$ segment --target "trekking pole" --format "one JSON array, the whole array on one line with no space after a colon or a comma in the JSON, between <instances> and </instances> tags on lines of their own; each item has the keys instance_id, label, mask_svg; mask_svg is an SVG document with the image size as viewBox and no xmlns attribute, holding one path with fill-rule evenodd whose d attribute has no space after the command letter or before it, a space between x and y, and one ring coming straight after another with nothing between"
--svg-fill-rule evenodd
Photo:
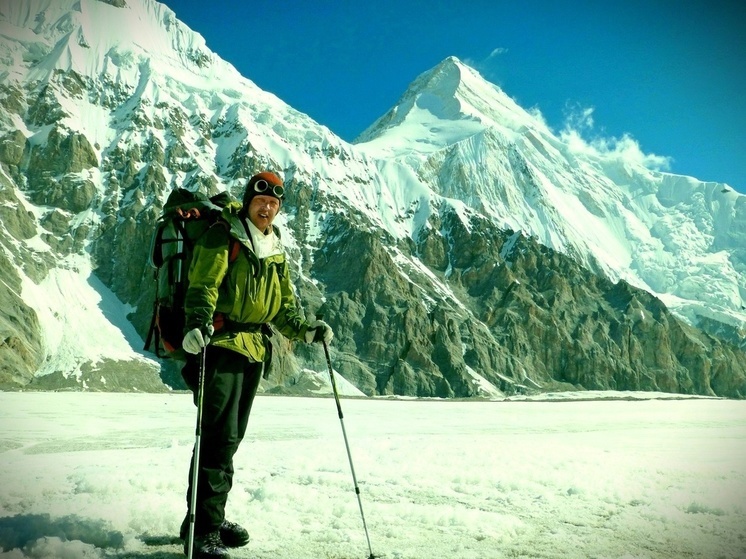
<instances>
[{"instance_id":1,"label":"trekking pole","mask_svg":"<svg viewBox=\"0 0 746 559\"><path fill-rule=\"evenodd\" d=\"M188 554L187 552L188 559L193 559L193 552L195 532L196 505L200 448L201 444L202 420L203 398L205 374L206 346L202 348L199 360L199 376L197 396L197 409L196 432L192 468L191 490L189 512Z\"/></svg>"},{"instance_id":2,"label":"trekking pole","mask_svg":"<svg viewBox=\"0 0 746 559\"><path fill-rule=\"evenodd\" d=\"M344 440L356 494L364 529L369 552L370 554L368 559L374 559L377 557L373 554L370 539L364 513L360 490L358 485L349 444L345 428L343 414L337 389L327 342L323 341L323 346L330 375L333 392L335 399Z\"/></svg>"}]
</instances>

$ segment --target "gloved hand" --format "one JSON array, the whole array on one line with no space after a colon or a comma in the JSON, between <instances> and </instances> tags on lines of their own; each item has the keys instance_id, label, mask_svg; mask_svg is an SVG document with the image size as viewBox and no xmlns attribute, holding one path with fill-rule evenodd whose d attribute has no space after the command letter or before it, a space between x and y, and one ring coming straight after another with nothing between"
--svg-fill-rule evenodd
<instances>
[{"instance_id":1,"label":"gloved hand","mask_svg":"<svg viewBox=\"0 0 746 559\"><path fill-rule=\"evenodd\" d=\"M205 346L209 344L210 337L214 332L214 327L210 325L205 329L207 330L206 334L203 334L200 328L195 328L189 331L185 336L182 342L182 347L187 353L194 354L198 354Z\"/></svg>"},{"instance_id":2,"label":"gloved hand","mask_svg":"<svg viewBox=\"0 0 746 559\"><path fill-rule=\"evenodd\" d=\"M307 343L318 342L330 343L334 336L332 329L328 324L321 320L317 320L311 324L305 335L305 340Z\"/></svg>"}]
</instances>

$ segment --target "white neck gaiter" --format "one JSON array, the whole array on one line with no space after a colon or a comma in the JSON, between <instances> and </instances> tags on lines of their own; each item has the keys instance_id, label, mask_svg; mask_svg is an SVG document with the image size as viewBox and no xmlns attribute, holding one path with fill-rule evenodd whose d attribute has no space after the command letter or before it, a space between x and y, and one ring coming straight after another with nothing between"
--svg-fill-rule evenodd
<instances>
[{"instance_id":1,"label":"white neck gaiter","mask_svg":"<svg viewBox=\"0 0 746 559\"><path fill-rule=\"evenodd\" d=\"M274 255L285 254L280 240L274 232L274 228L270 226L270 232L266 235L261 231L247 218L248 226L253 244L255 254L260 260Z\"/></svg>"}]
</instances>

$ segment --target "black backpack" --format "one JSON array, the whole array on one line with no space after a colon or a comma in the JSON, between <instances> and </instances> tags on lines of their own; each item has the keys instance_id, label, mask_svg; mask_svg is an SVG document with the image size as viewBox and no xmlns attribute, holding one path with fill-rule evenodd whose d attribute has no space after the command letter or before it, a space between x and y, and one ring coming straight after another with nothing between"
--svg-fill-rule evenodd
<instances>
[{"instance_id":1,"label":"black backpack","mask_svg":"<svg viewBox=\"0 0 746 559\"><path fill-rule=\"evenodd\" d=\"M186 355L181 346L185 325L184 299L188 286L188 272L195 243L220 217L221 210L233 198L227 193L221 193L210 198L199 192L193 192L183 188L176 188L169 195L156 225L151 244L150 255L150 264L154 268L155 294L153 314L144 349L148 350L154 341L156 356L184 359Z\"/></svg>"}]
</instances>

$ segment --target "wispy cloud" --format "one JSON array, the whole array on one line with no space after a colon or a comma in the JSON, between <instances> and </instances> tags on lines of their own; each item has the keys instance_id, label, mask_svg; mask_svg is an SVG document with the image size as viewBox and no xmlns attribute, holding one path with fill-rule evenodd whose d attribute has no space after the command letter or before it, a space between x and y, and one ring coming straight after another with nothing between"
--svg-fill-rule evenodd
<instances>
[{"instance_id":1,"label":"wispy cloud","mask_svg":"<svg viewBox=\"0 0 746 559\"><path fill-rule=\"evenodd\" d=\"M611 137L605 137L594 133L593 107L584 107L576 106L566 109L564 128L560 133L560 139L575 153L622 161L643 166L649 169L662 170L669 170L671 166L671 157L644 153L637 140L627 133L623 134L621 138Z\"/></svg>"},{"instance_id":2,"label":"wispy cloud","mask_svg":"<svg viewBox=\"0 0 746 559\"><path fill-rule=\"evenodd\" d=\"M504 53L508 52L508 49L503 47L497 47L492 50L488 56L482 59L478 60L471 58L467 58L462 61L466 64L482 73L488 69L488 64Z\"/></svg>"}]
</instances>

